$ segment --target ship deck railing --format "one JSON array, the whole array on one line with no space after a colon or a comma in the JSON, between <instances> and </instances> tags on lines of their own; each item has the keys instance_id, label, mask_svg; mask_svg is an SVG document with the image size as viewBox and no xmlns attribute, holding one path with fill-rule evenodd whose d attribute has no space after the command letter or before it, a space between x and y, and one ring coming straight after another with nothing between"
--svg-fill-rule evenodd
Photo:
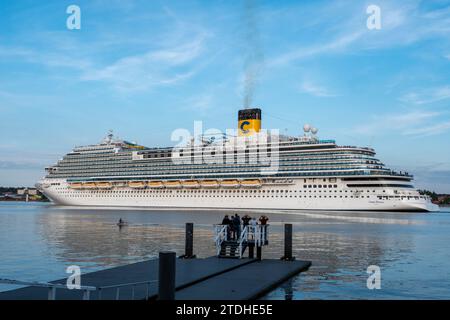
<instances>
[{"instance_id":1,"label":"ship deck railing","mask_svg":"<svg viewBox=\"0 0 450 320\"><path fill-rule=\"evenodd\" d=\"M123 177L117 176L101 177L71 178L67 178L67 183L78 182L105 181L118 182L127 181L131 179L136 180L153 180L157 179L170 180L199 179L226 179L241 178L245 174L245 178L289 178L296 177L300 178L320 176L332 177L351 176L395 176L413 178L413 175L407 173L391 171L373 172L362 172L360 170L355 172L332 172L328 171L324 172L313 172L287 173L281 172L276 175L265 176L264 174L245 173L241 173L238 177L231 175L226 176L216 175L196 175L192 178L192 174L183 176L172 177L168 178L167 176L131 176ZM53 176L46 175L46 178L53 178Z\"/></svg>"}]
</instances>

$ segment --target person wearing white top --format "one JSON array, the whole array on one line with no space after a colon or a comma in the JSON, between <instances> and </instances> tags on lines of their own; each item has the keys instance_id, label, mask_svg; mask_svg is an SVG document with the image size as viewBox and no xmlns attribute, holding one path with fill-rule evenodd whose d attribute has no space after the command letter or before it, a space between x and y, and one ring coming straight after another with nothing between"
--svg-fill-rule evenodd
<instances>
[{"instance_id":1,"label":"person wearing white top","mask_svg":"<svg viewBox=\"0 0 450 320\"><path fill-rule=\"evenodd\" d=\"M250 231L251 229L252 239L256 239L255 238L254 234L256 233L256 227L258 223L257 222L255 218L253 217L252 217L249 223L251 227L249 231Z\"/></svg>"}]
</instances>

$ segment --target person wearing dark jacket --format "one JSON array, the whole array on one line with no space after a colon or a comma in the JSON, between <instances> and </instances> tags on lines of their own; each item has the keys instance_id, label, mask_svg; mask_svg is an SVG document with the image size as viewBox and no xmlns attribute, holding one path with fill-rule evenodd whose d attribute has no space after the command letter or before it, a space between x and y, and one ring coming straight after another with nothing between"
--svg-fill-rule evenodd
<instances>
[{"instance_id":1,"label":"person wearing dark jacket","mask_svg":"<svg viewBox=\"0 0 450 320\"><path fill-rule=\"evenodd\" d=\"M228 225L230 224L230 220L228 215L225 215L222 221L222 225Z\"/></svg>"},{"instance_id":2,"label":"person wearing dark jacket","mask_svg":"<svg viewBox=\"0 0 450 320\"><path fill-rule=\"evenodd\" d=\"M266 225L268 220L269 220L267 216L263 215L259 218L259 220L261 225Z\"/></svg>"},{"instance_id":3,"label":"person wearing dark jacket","mask_svg":"<svg viewBox=\"0 0 450 320\"><path fill-rule=\"evenodd\" d=\"M231 233L231 231L232 221L230 220L228 215L225 215L225 216L222 221L222 225L224 225L228 226L227 231L227 237L229 240Z\"/></svg>"},{"instance_id":4,"label":"person wearing dark jacket","mask_svg":"<svg viewBox=\"0 0 450 320\"><path fill-rule=\"evenodd\" d=\"M264 241L267 241L267 223L269 219L267 216L263 215L259 218L260 223L264 229Z\"/></svg>"},{"instance_id":5,"label":"person wearing dark jacket","mask_svg":"<svg viewBox=\"0 0 450 320\"><path fill-rule=\"evenodd\" d=\"M242 219L243 225L244 227L249 225L249 221L252 219L247 215L243 216Z\"/></svg>"},{"instance_id":6,"label":"person wearing dark jacket","mask_svg":"<svg viewBox=\"0 0 450 320\"><path fill-rule=\"evenodd\" d=\"M241 229L241 219L239 215L237 214L236 213L233 219L233 227L235 234L236 241L240 239Z\"/></svg>"}]
</instances>

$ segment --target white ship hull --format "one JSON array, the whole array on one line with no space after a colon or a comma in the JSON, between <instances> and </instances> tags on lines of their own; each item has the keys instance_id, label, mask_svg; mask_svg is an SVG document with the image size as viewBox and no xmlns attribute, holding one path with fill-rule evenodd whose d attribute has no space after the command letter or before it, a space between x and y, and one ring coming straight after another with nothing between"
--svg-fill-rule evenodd
<instances>
[{"instance_id":1,"label":"white ship hull","mask_svg":"<svg viewBox=\"0 0 450 320\"><path fill-rule=\"evenodd\" d=\"M134 207L155 208L192 208L270 210L330 210L387 211L439 211L439 207L424 197L412 196L392 196L387 199L380 199L380 190L374 193L370 188L358 193L348 188L343 184L332 190L305 190L300 180L294 180L293 184L282 186L264 186L259 189L247 189L241 188L232 190L226 189L159 189L145 188L139 189L124 187L107 190L96 189L88 189L76 190L69 187L65 180L47 179L38 184L39 189L53 202L58 205L81 206ZM385 190L382 198L387 198L385 194L394 194L394 190Z\"/></svg>"}]
</instances>

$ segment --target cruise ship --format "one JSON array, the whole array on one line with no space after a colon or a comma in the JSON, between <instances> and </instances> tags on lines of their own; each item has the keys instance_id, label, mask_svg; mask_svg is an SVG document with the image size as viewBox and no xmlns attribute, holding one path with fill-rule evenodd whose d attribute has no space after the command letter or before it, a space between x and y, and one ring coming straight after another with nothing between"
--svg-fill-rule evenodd
<instances>
[{"instance_id":1,"label":"cruise ship","mask_svg":"<svg viewBox=\"0 0 450 320\"><path fill-rule=\"evenodd\" d=\"M431 202L429 197L418 192L413 185L413 176L406 172L396 172L386 167L376 156L375 150L367 147L340 146L333 140L322 140L317 137L317 129L305 124L302 134L295 136L273 134L261 129L261 108L239 110L236 134L193 137L182 146L162 148L150 148L115 138L111 133L99 144L76 147L54 165L46 168L47 174L35 186L55 204L73 206L101 206L116 207L235 209L256 210L302 210L413 211L438 211L439 207Z\"/></svg>"}]
</instances>

